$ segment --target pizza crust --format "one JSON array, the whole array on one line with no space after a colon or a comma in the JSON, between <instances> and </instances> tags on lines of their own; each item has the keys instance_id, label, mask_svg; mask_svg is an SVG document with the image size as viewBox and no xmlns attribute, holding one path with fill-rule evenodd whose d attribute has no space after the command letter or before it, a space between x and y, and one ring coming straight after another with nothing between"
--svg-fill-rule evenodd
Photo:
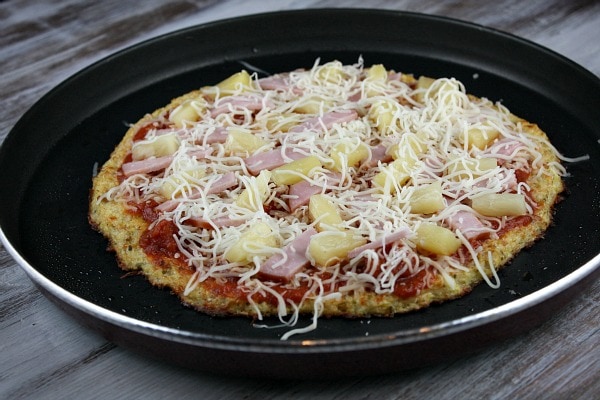
<instances>
[{"instance_id":1,"label":"pizza crust","mask_svg":"<svg viewBox=\"0 0 600 400\"><path fill-rule=\"evenodd\" d=\"M145 116L129 129L93 182L90 198L89 220L92 226L107 238L120 266L124 271L141 273L155 286L169 289L180 298L184 304L211 315L228 315L258 317L278 315L277 306L271 301L248 302L239 292L229 292L218 289L218 284L212 277L200 283L190 293L184 294L195 270L181 261L168 256L148 256L139 244L142 235L150 225L140 214L131 212L126 203L106 200L102 197L111 189L119 185L119 169L131 149L132 141L139 128L172 110L187 100L201 97L202 91L193 91L172 101L169 105ZM466 265L467 271L455 271L452 275L456 286L450 287L440 274L435 275L427 287L420 289L416 295L406 298L399 297L393 294L378 294L372 291L357 291L322 301L320 315L327 317L348 317L391 316L412 311L464 296L484 279L475 264L471 261ZM479 252L479 260L487 276L493 279L493 273L488 264L488 251L496 269L506 266L514 256L543 236L552 219L552 209L563 189L563 184L560 174L550 167L541 175L531 174L526 182L531 189L530 194L537 205L530 223L510 230L496 239L482 241L483 251ZM559 162L554 150L546 145L547 137L537 125L520 120L527 135L536 139L545 165ZM312 315L315 311L315 300L308 298L300 304L299 313ZM288 313L294 313L293 307L288 307Z\"/></svg>"}]
</instances>

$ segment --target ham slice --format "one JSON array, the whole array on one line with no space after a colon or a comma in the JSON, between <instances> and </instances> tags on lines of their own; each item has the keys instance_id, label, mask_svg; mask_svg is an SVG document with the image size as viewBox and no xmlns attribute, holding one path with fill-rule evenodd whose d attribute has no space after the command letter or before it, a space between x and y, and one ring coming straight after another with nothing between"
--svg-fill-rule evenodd
<instances>
[{"instance_id":1,"label":"ham slice","mask_svg":"<svg viewBox=\"0 0 600 400\"><path fill-rule=\"evenodd\" d=\"M202 140L203 143L210 145L210 144L221 143L225 143L227 139L228 135L228 132L226 128L222 127L218 127L212 132L204 136Z\"/></svg>"},{"instance_id":2,"label":"ham slice","mask_svg":"<svg viewBox=\"0 0 600 400\"><path fill-rule=\"evenodd\" d=\"M210 187L205 188L205 194L214 194L223 192L225 190L237 185L237 179L234 172L229 172L222 175L209 186Z\"/></svg>"},{"instance_id":3,"label":"ham slice","mask_svg":"<svg viewBox=\"0 0 600 400\"><path fill-rule=\"evenodd\" d=\"M359 256L363 251L368 250L376 250L384 247L387 245L392 244L411 235L411 230L405 227L403 227L395 232L384 236L377 240L358 247L352 250L348 254L348 258L353 258Z\"/></svg>"},{"instance_id":4,"label":"ham slice","mask_svg":"<svg viewBox=\"0 0 600 400\"><path fill-rule=\"evenodd\" d=\"M264 90L287 91L289 88L289 83L288 79L284 76L280 75L274 75L268 77L259 79L258 82L259 86Z\"/></svg>"},{"instance_id":5,"label":"ham slice","mask_svg":"<svg viewBox=\"0 0 600 400\"><path fill-rule=\"evenodd\" d=\"M206 148L204 149L201 148L193 150L187 152L187 154L191 157L195 157L197 160L206 158L207 157L212 153L212 149L210 148Z\"/></svg>"},{"instance_id":6,"label":"ham slice","mask_svg":"<svg viewBox=\"0 0 600 400\"><path fill-rule=\"evenodd\" d=\"M333 111L323 114L323 116L315 117L311 118L296 126L291 128L289 132L318 131L325 129L330 129L334 124L347 122L355 120L358 118L358 113L353 110L344 110L340 111Z\"/></svg>"},{"instance_id":7,"label":"ham slice","mask_svg":"<svg viewBox=\"0 0 600 400\"><path fill-rule=\"evenodd\" d=\"M377 145L371 148L371 158L365 162L365 165L370 168L377 166L379 162L386 163L392 160L391 156L387 154L387 147L382 144Z\"/></svg>"},{"instance_id":8,"label":"ham slice","mask_svg":"<svg viewBox=\"0 0 600 400\"><path fill-rule=\"evenodd\" d=\"M527 148L524 144L516 140L509 138L505 138L498 141L493 144L487 149L485 153L490 155L498 159L498 163L501 165L506 161L511 159L516 153L520 148Z\"/></svg>"},{"instance_id":9,"label":"ham slice","mask_svg":"<svg viewBox=\"0 0 600 400\"><path fill-rule=\"evenodd\" d=\"M472 212L461 210L452 215L447 221L450 227L454 230L459 230L467 240L484 238L490 236L490 230L486 228L483 224Z\"/></svg>"},{"instance_id":10,"label":"ham slice","mask_svg":"<svg viewBox=\"0 0 600 400\"><path fill-rule=\"evenodd\" d=\"M292 212L300 207L305 205L309 202L310 196L320 193L323 187L304 180L289 186L289 195L291 196L288 201L288 205ZM335 173L326 174L326 185L335 185L339 183L341 179L341 174Z\"/></svg>"},{"instance_id":11,"label":"ham slice","mask_svg":"<svg viewBox=\"0 0 600 400\"><path fill-rule=\"evenodd\" d=\"M173 159L173 156L164 156L162 157L152 157L142 160L133 161L125 163L123 163L121 168L123 172L123 174L127 177L137 174L151 173L162 170L168 167L171 163Z\"/></svg>"},{"instance_id":12,"label":"ham slice","mask_svg":"<svg viewBox=\"0 0 600 400\"><path fill-rule=\"evenodd\" d=\"M237 185L237 179L234 172L229 172L222 175L206 188L204 192L206 195L220 193L229 188ZM155 207L156 210L163 212L170 211L174 210L181 201L185 199L172 199L164 202ZM195 191L190 195L186 199L193 200L201 197L201 192Z\"/></svg>"},{"instance_id":13,"label":"ham slice","mask_svg":"<svg viewBox=\"0 0 600 400\"><path fill-rule=\"evenodd\" d=\"M156 157L150 157L146 159L127 162L122 164L121 168L125 176L128 177L137 174L150 173L162 170L168 167L174 159L173 154L168 156ZM202 159L211 154L212 150L209 148L201 149L190 150L187 154L191 157L196 157L196 159Z\"/></svg>"},{"instance_id":14,"label":"ham slice","mask_svg":"<svg viewBox=\"0 0 600 400\"><path fill-rule=\"evenodd\" d=\"M240 219L234 219L227 217L220 217L214 218L209 220L201 217L193 217L186 220L186 223L190 225L206 229L210 229L226 227L234 227L242 225L246 220Z\"/></svg>"},{"instance_id":15,"label":"ham slice","mask_svg":"<svg viewBox=\"0 0 600 400\"><path fill-rule=\"evenodd\" d=\"M287 91L291 89L292 93L299 95L304 91L296 86L290 86L289 79L287 74L282 74L278 75L275 75L259 79L258 83L262 90L271 90L283 92Z\"/></svg>"},{"instance_id":16,"label":"ham slice","mask_svg":"<svg viewBox=\"0 0 600 400\"><path fill-rule=\"evenodd\" d=\"M295 152L290 148L286 148L285 152L282 151L281 147L278 148L251 156L245 159L244 161L249 172L254 175L258 175L263 170L271 170L288 162L288 159L296 160L307 156L299 152Z\"/></svg>"},{"instance_id":17,"label":"ham slice","mask_svg":"<svg viewBox=\"0 0 600 400\"><path fill-rule=\"evenodd\" d=\"M278 253L272 256L263 263L260 267L259 274L263 277L268 279L287 282L292 279L294 275L306 267L309 263L306 253L312 236L318 232L313 228L309 228L297 237L283 249L284 254Z\"/></svg>"},{"instance_id":18,"label":"ham slice","mask_svg":"<svg viewBox=\"0 0 600 400\"><path fill-rule=\"evenodd\" d=\"M231 110L242 109L253 111L258 111L262 109L265 105L264 99L260 97L256 96L233 96L231 97L226 97L220 101L216 107L211 111L211 117L215 117L221 114L227 113L231 111Z\"/></svg>"}]
</instances>

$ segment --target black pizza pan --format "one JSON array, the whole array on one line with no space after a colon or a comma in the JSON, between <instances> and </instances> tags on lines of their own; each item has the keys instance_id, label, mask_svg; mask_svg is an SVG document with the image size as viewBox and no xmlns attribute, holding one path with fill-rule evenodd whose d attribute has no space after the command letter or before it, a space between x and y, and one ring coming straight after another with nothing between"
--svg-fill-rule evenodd
<instances>
[{"instance_id":1,"label":"black pizza pan","mask_svg":"<svg viewBox=\"0 0 600 400\"><path fill-rule=\"evenodd\" d=\"M102 60L71 77L39 100L16 124L0 148L0 233L5 247L44 294L81 323L121 346L169 362L203 371L244 376L291 378L327 378L379 374L419 367L468 354L531 329L544 321L600 275L600 80L584 68L547 49L508 34L469 23L439 17L394 11L326 9L261 14L210 23L171 33L137 45ZM500 274L502 285L498 290L482 284L464 298L393 318L349 319L321 319L316 330L282 341L280 336L287 330L257 328L246 318L215 318L184 308L170 292L153 288L140 276L123 277L105 239L89 227L87 220L88 194L94 172L101 166L126 130L126 125L186 92L216 82L243 68L261 75L312 66L317 58L355 64L361 57L366 65L381 63L398 71L437 77L451 76L461 80L470 93L503 103L516 114L539 124L562 154L570 157L589 156L587 160L567 163L567 192L557 207L554 222L543 240L518 255ZM309 318L302 318L298 326L308 325Z\"/></svg>"}]
</instances>

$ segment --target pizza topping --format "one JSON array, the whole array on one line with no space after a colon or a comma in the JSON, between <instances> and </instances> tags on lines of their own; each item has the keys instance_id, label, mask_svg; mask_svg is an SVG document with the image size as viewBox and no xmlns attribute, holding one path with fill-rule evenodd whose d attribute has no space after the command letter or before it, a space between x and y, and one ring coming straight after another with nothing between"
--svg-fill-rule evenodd
<instances>
[{"instance_id":1,"label":"pizza topping","mask_svg":"<svg viewBox=\"0 0 600 400\"><path fill-rule=\"evenodd\" d=\"M217 229L225 227L234 227L242 225L246 222L244 219L236 219L225 216L221 216L210 219L206 219L202 217L191 217L185 220L185 223L193 226L205 229Z\"/></svg>"},{"instance_id":2,"label":"pizza topping","mask_svg":"<svg viewBox=\"0 0 600 400\"><path fill-rule=\"evenodd\" d=\"M288 162L308 156L308 153L297 151L287 147L278 147L278 148L262 153L257 154L249 157L244 160L246 167L251 174L256 175L263 170L271 170L283 165Z\"/></svg>"},{"instance_id":3,"label":"pizza topping","mask_svg":"<svg viewBox=\"0 0 600 400\"><path fill-rule=\"evenodd\" d=\"M412 231L404 227L398 231L391 234L386 235L381 238L377 240L355 248L347 254L349 258L357 257L367 250L375 250L386 247L388 245L396 242L407 237L411 236Z\"/></svg>"},{"instance_id":4,"label":"pizza topping","mask_svg":"<svg viewBox=\"0 0 600 400\"><path fill-rule=\"evenodd\" d=\"M259 274L263 277L274 280L290 281L295 275L310 263L306 255L311 238L317 232L314 228L309 228L299 235L279 252L276 253L260 265Z\"/></svg>"},{"instance_id":5,"label":"pizza topping","mask_svg":"<svg viewBox=\"0 0 600 400\"><path fill-rule=\"evenodd\" d=\"M316 174L312 176L312 179L309 178L293 184L289 186L289 193L287 196L289 209L293 212L299 208L308 204L312 195L327 191L329 189L331 189L341 181L341 174L337 173L327 173L323 174Z\"/></svg>"},{"instance_id":6,"label":"pizza topping","mask_svg":"<svg viewBox=\"0 0 600 400\"><path fill-rule=\"evenodd\" d=\"M336 61L261 79L242 71L216 85L201 89L197 98L187 100L136 135L131 151L132 160L122 164L123 183L107 192L102 199L129 202L156 201L158 217L145 235L151 238L155 229L164 231L168 220L180 255L196 272L188 286L188 293L201 281L236 283L238 293L244 293L251 305L268 296L277 302L280 320L292 312L287 324L294 325L302 301L313 300L315 319L325 301L334 301L343 293L370 291L404 297L414 296L440 279L454 288L454 275L471 260L491 287L498 284L491 258L485 263L496 281L492 282L482 264L486 256L478 243L487 238L495 238L518 219L532 215L535 205L524 180L533 173L544 174L560 165L543 165L538 140L528 136L522 121L516 120L504 106L468 96L462 83L454 79L415 78L377 65L365 69L361 59L356 65L344 65Z\"/></svg>"},{"instance_id":7,"label":"pizza topping","mask_svg":"<svg viewBox=\"0 0 600 400\"><path fill-rule=\"evenodd\" d=\"M492 234L494 230L490 227L486 227L482 221L477 217L474 209L468 209L466 210L459 210L447 219L449 226L455 231L460 231L467 240L486 238Z\"/></svg>"},{"instance_id":8,"label":"pizza topping","mask_svg":"<svg viewBox=\"0 0 600 400\"><path fill-rule=\"evenodd\" d=\"M332 128L334 124L338 124L355 120L358 116L357 112L353 110L342 110L340 111L334 111L328 112L320 116L309 118L302 123L288 130L292 132L315 131L314 132L327 130Z\"/></svg>"},{"instance_id":9,"label":"pizza topping","mask_svg":"<svg viewBox=\"0 0 600 400\"><path fill-rule=\"evenodd\" d=\"M190 191L179 199L173 199L165 201L157 206L156 209L161 212L173 211L181 202L188 200L195 200L199 199L204 195L218 194L238 184L236 176L232 171L221 175L213 175L210 180L207 181L203 189L195 188Z\"/></svg>"},{"instance_id":10,"label":"pizza topping","mask_svg":"<svg viewBox=\"0 0 600 400\"><path fill-rule=\"evenodd\" d=\"M210 114L212 118L214 118L225 113L234 113L239 112L241 113L257 111L261 110L263 107L268 106L266 99L259 96L246 96L227 97L215 104L215 107L211 109Z\"/></svg>"}]
</instances>

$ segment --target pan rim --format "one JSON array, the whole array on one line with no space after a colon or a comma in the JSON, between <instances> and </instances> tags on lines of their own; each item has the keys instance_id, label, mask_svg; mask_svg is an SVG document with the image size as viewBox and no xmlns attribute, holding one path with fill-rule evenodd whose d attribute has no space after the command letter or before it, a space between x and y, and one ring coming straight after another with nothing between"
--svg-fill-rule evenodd
<instances>
[{"instance_id":1,"label":"pan rim","mask_svg":"<svg viewBox=\"0 0 600 400\"><path fill-rule=\"evenodd\" d=\"M571 287L595 272L600 266L600 253L574 271L555 282L521 298L487 311L480 312L460 319L433 326L386 334L379 334L366 337L316 340L309 342L291 339L287 341L258 339L238 339L225 336L220 337L166 327L132 318L101 307L66 290L39 272L13 245L0 226L0 239L9 253L25 271L34 283L43 287L59 299L94 317L126 329L157 338L196 346L241 351L286 353L307 352L332 352L352 350L366 350L376 347L392 347L436 338L440 336L459 332L507 317L544 301ZM125 53L171 37L202 28L229 24L233 21L284 14L297 14L334 11L339 12L358 12L365 11L375 13L398 14L457 23L517 40L557 57L595 78L591 72L559 54L525 39L491 28L442 16L387 10L339 9L311 9L254 14L217 21L185 28L142 41L112 54L84 68L55 87L47 93L26 112L32 112L40 103L62 87L68 85L90 70L118 58ZM11 137L13 128L6 138ZM5 147L5 139L0 147ZM20 119L15 126L19 125Z\"/></svg>"}]
</instances>

